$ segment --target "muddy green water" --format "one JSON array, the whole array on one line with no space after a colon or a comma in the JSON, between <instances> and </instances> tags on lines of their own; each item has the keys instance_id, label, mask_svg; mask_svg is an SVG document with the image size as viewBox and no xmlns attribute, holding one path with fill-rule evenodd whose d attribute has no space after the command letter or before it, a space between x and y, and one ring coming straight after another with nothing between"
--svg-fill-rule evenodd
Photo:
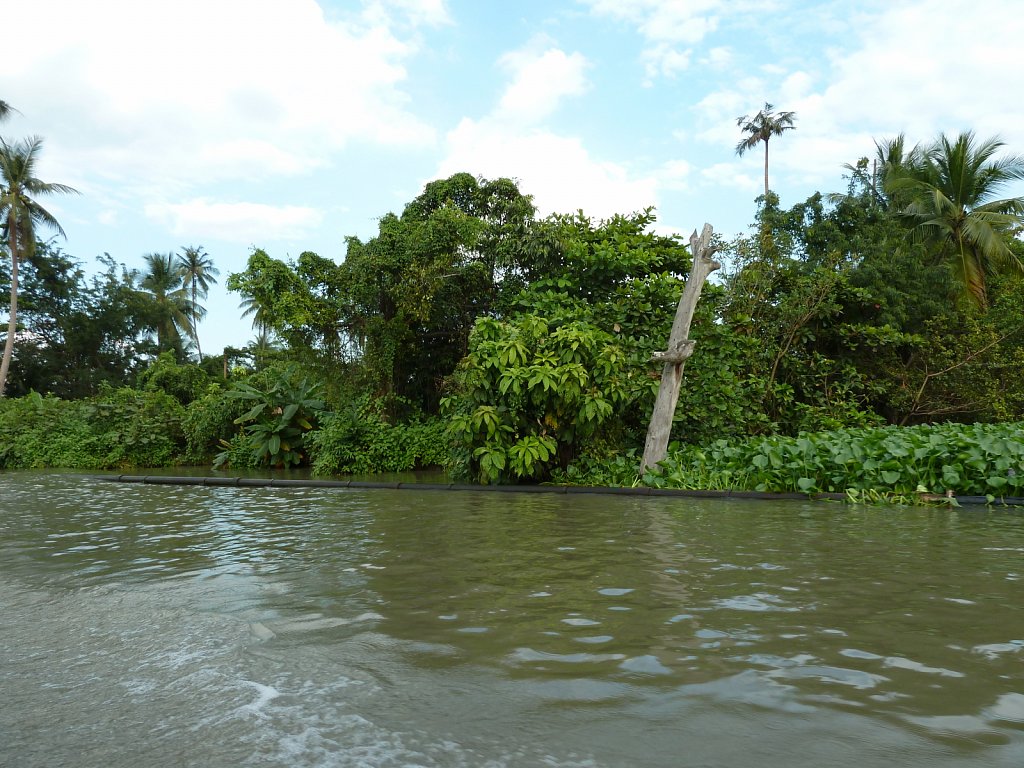
<instances>
[{"instance_id":1,"label":"muddy green water","mask_svg":"<svg viewBox=\"0 0 1024 768\"><path fill-rule=\"evenodd\" d=\"M840 505L643 498L395 491L201 488L110 484L55 474L0 474L0 765L13 767L298 766L672 766L1021 768L1024 756L1024 516L1013 511L856 508Z\"/></svg>"}]
</instances>

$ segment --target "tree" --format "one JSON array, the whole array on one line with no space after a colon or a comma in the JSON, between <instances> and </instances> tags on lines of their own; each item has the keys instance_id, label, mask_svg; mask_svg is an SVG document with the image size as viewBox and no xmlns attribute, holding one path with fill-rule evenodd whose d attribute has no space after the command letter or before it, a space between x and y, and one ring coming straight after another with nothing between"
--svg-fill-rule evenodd
<instances>
[{"instance_id":1,"label":"tree","mask_svg":"<svg viewBox=\"0 0 1024 768\"><path fill-rule=\"evenodd\" d=\"M397 215L391 212L380 218L377 235L365 241L348 237L345 260L340 264L307 251L288 264L255 249L244 272L228 276L227 287L243 296L244 314L253 316L255 326L270 329L305 360L318 360L339 370L351 371L395 414L408 403L427 412L436 412L443 382L466 352L470 330L477 316L503 313L525 282L523 234L533 220L533 203L508 179L487 180L461 173L431 183Z\"/></svg>"},{"instance_id":2,"label":"tree","mask_svg":"<svg viewBox=\"0 0 1024 768\"><path fill-rule=\"evenodd\" d=\"M691 259L679 239L650 232L655 217L649 210L596 223L581 214L550 217L539 224L540 231L525 247L538 247L547 271L520 293L515 310L499 317L479 316L470 335L468 353L450 378L442 406L452 444L452 470L457 476L487 482L541 481L577 460L604 459L642 441L658 381L649 359L667 335L681 288L681 278L689 272Z\"/></svg>"},{"instance_id":3,"label":"tree","mask_svg":"<svg viewBox=\"0 0 1024 768\"><path fill-rule=\"evenodd\" d=\"M908 201L898 214L910 228L910 237L931 247L937 260L949 263L955 276L975 305L984 309L988 306L987 283L992 274L1003 269L1024 275L1024 265L1012 249L1014 234L1024 223L1024 197L995 199L1000 189L1011 181L1024 179L1024 157L1016 155L995 157L1005 144L998 137L978 142L972 132L964 132L951 140L943 134L930 148L912 151L906 162L892 168L885 184L900 201L904 195Z\"/></svg>"},{"instance_id":4,"label":"tree","mask_svg":"<svg viewBox=\"0 0 1024 768\"><path fill-rule=\"evenodd\" d=\"M505 312L525 283L523 236L532 222L535 209L529 196L521 193L513 180L500 178L491 181L464 173L433 181L399 215L389 214L380 219L378 235L365 242L349 237L346 257L340 269L348 299L346 329L359 346L366 375L378 396L407 398L429 413L438 407L442 382L467 352L470 331L476 318Z\"/></svg>"},{"instance_id":5,"label":"tree","mask_svg":"<svg viewBox=\"0 0 1024 768\"><path fill-rule=\"evenodd\" d=\"M182 270L176 263L174 253L158 254L144 255L146 267L141 277L140 286L143 292L149 295L151 302L148 325L157 335L158 351L173 350L179 359L184 357L183 332L188 335L194 315L192 303L185 288Z\"/></svg>"},{"instance_id":6,"label":"tree","mask_svg":"<svg viewBox=\"0 0 1024 768\"><path fill-rule=\"evenodd\" d=\"M183 285L189 289L192 308L190 331L190 335L196 344L197 352L200 363L202 359L202 354L198 336L198 321L206 314L206 310L198 302L198 298L206 298L210 285L218 283L215 275L219 275L219 270L213 266L212 260L202 247L190 246L183 248L183 253L177 256L177 266L182 274Z\"/></svg>"},{"instance_id":7,"label":"tree","mask_svg":"<svg viewBox=\"0 0 1024 768\"><path fill-rule=\"evenodd\" d=\"M261 333L271 332L271 326L267 316L267 311L265 305L259 301L254 296L247 294L243 294L243 298L238 307L243 310L240 317L252 317L251 327Z\"/></svg>"},{"instance_id":8,"label":"tree","mask_svg":"<svg viewBox=\"0 0 1024 768\"><path fill-rule=\"evenodd\" d=\"M18 269L20 260L35 250L35 224L40 223L56 230L63 236L64 232L57 220L33 198L41 195L77 193L74 189L66 185L44 182L35 177L35 167L43 141L38 136L11 144L0 138L0 214L7 239L11 262L9 319L7 336L0 368L0 397L3 396L12 357L17 325Z\"/></svg>"},{"instance_id":9,"label":"tree","mask_svg":"<svg viewBox=\"0 0 1024 768\"><path fill-rule=\"evenodd\" d=\"M253 327L262 332L272 331L282 339L292 351L311 359L319 357L332 360L338 357L343 346L340 303L346 299L338 278L338 265L312 252L303 252L296 262L285 262L271 257L263 249L255 248L248 258L245 272L229 274L227 284L228 290L242 294L243 316L253 316Z\"/></svg>"},{"instance_id":10,"label":"tree","mask_svg":"<svg viewBox=\"0 0 1024 768\"><path fill-rule=\"evenodd\" d=\"M764 187L765 195L769 193L768 170L768 147L770 139L794 128L793 122L796 114L792 111L774 112L774 106L766 102L764 108L756 114L752 116L745 115L737 118L737 124L746 136L736 145L736 153L741 156L762 142L764 143Z\"/></svg>"},{"instance_id":11,"label":"tree","mask_svg":"<svg viewBox=\"0 0 1024 768\"><path fill-rule=\"evenodd\" d=\"M38 241L34 253L22 259L18 277L18 333L17 364L9 372L5 392L8 397L22 396L32 390L72 399L94 395L101 384L126 385L134 382L137 369L155 346L144 337L143 322L148 303L137 289L133 274L107 256L100 259L104 269L88 278L82 265L50 242ZM5 264L0 264L0 292L7 294L10 276Z\"/></svg>"}]
</instances>

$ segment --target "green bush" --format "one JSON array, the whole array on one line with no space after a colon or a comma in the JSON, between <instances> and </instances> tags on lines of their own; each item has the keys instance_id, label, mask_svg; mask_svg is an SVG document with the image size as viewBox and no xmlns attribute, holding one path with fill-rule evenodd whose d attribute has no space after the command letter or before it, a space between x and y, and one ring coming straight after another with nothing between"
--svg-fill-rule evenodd
<instances>
[{"instance_id":1,"label":"green bush","mask_svg":"<svg viewBox=\"0 0 1024 768\"><path fill-rule=\"evenodd\" d=\"M444 423L434 420L401 424L390 424L365 401L340 412L324 415L320 429L312 434L309 442L314 474L325 475L407 471L415 469L441 465L447 460Z\"/></svg>"},{"instance_id":2,"label":"green bush","mask_svg":"<svg viewBox=\"0 0 1024 768\"><path fill-rule=\"evenodd\" d=\"M139 388L148 391L162 391L170 395L183 405L187 405L207 393L213 381L204 369L198 366L189 364L181 365L175 360L173 351L165 351L139 375Z\"/></svg>"},{"instance_id":3,"label":"green bush","mask_svg":"<svg viewBox=\"0 0 1024 768\"><path fill-rule=\"evenodd\" d=\"M9 469L58 467L78 469L106 469L166 466L178 463L185 444L181 423L185 412L176 399L161 391L142 392L128 388L104 388L98 396L78 401L66 401L33 393L22 398L0 400L0 433L6 437L0 447L0 467Z\"/></svg>"},{"instance_id":4,"label":"green bush","mask_svg":"<svg viewBox=\"0 0 1024 768\"><path fill-rule=\"evenodd\" d=\"M223 450L223 442L235 439L244 429L234 421L243 415L249 408L244 401L232 397L214 385L213 390L193 401L186 408L182 426L185 434L186 443L184 459L188 464L202 464L211 462L214 456ZM242 466L249 466L244 461ZM232 460L233 466L238 464Z\"/></svg>"}]
</instances>

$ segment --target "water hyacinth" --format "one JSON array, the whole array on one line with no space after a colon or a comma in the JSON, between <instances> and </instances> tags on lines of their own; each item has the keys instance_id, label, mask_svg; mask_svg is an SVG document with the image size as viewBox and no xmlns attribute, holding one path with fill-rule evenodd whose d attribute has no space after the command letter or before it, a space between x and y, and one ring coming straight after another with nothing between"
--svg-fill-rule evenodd
<instances>
[{"instance_id":1,"label":"water hyacinth","mask_svg":"<svg viewBox=\"0 0 1024 768\"><path fill-rule=\"evenodd\" d=\"M937 494L1000 496L1024 496L1024 422L998 424L935 424L907 428L887 427L802 433L796 437L775 436L737 441L717 441L708 447L674 446L659 472L646 475L645 482L658 487L739 489L775 492L835 493L875 491L898 495Z\"/></svg>"}]
</instances>

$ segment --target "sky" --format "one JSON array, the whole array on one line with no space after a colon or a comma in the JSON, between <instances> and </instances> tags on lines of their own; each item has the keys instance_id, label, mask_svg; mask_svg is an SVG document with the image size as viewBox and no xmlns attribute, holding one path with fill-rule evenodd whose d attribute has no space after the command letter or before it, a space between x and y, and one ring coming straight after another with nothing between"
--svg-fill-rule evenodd
<instances>
[{"instance_id":1,"label":"sky","mask_svg":"<svg viewBox=\"0 0 1024 768\"><path fill-rule=\"evenodd\" d=\"M1012 153L1024 153L1024 102L1018 90L1024 57L1024 17L1019 0L834 0L116 0L5 2L0 97L20 112L0 127L8 142L34 134L44 139L37 177L74 186L81 195L45 199L67 234L60 247L90 270L104 252L135 269L146 255L201 245L221 271L198 332L205 353L248 343L255 334L223 285L229 273L242 271L254 246L284 260L309 250L341 262L347 236L371 238L383 214L400 211L429 181L464 171L483 178L514 177L543 214L581 210L595 219L655 207L659 232L687 234L707 222L728 238L748 230L764 183L760 149L737 157L738 116L754 114L767 102L795 114L795 129L770 142L770 185L788 207L815 193L845 191L844 165L874 154L874 141L905 133L911 144L971 129L983 138L999 135Z\"/></svg>"}]
</instances>

